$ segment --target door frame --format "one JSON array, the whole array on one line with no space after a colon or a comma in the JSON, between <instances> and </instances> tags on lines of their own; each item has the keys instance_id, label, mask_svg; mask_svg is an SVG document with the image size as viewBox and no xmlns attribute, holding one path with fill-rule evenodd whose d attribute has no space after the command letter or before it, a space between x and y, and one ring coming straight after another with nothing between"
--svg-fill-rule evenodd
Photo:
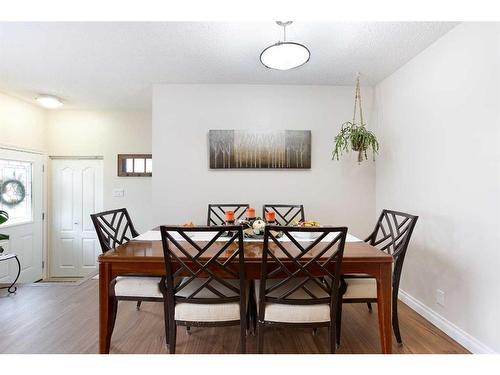
<instances>
[{"instance_id":1,"label":"door frame","mask_svg":"<svg viewBox=\"0 0 500 375\"><path fill-rule=\"evenodd\" d=\"M62 155L48 155L47 160L48 167L45 174L47 189L47 206L44 224L47 224L47 251L45 260L44 277L45 279L49 278L51 274L50 270L51 264L50 260L53 255L53 247L52 230L48 230L48 225L52 220L53 205L52 196L52 172L53 174L52 163L53 160L102 160L103 162L102 166L103 170L103 182L102 201L104 206L104 157L101 155L82 155L78 156Z\"/></svg>"},{"instance_id":2,"label":"door frame","mask_svg":"<svg viewBox=\"0 0 500 375\"><path fill-rule=\"evenodd\" d=\"M48 275L48 251L47 253L48 245L48 227L47 222L48 182L47 173L48 157L48 153L44 151L15 146L10 144L0 143L0 149L11 151L23 152L28 153L40 155L42 156L42 228L42 279L46 279Z\"/></svg>"}]
</instances>

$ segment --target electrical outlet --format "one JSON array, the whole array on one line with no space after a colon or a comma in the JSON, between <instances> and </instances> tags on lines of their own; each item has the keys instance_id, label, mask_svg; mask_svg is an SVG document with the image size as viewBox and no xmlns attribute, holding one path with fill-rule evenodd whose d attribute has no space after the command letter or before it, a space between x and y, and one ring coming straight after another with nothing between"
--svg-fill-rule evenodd
<instances>
[{"instance_id":1,"label":"electrical outlet","mask_svg":"<svg viewBox=\"0 0 500 375\"><path fill-rule=\"evenodd\" d=\"M124 197L125 193L124 189L114 189L113 192L113 197Z\"/></svg>"},{"instance_id":2,"label":"electrical outlet","mask_svg":"<svg viewBox=\"0 0 500 375\"><path fill-rule=\"evenodd\" d=\"M444 307L445 305L445 293L443 290L437 289L436 290L436 303L439 305Z\"/></svg>"}]
</instances>

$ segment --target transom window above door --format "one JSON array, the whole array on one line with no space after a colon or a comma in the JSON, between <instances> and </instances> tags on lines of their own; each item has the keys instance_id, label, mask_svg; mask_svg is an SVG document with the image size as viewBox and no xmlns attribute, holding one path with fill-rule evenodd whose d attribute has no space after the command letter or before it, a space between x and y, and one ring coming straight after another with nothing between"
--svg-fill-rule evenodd
<instances>
[{"instance_id":1,"label":"transom window above door","mask_svg":"<svg viewBox=\"0 0 500 375\"><path fill-rule=\"evenodd\" d=\"M152 154L118 154L118 176L123 177L152 177Z\"/></svg>"},{"instance_id":2,"label":"transom window above door","mask_svg":"<svg viewBox=\"0 0 500 375\"><path fill-rule=\"evenodd\" d=\"M5 210L9 215L9 221L6 225L19 224L33 221L32 202L32 163L28 162L4 159L0 159L0 210Z\"/></svg>"}]
</instances>

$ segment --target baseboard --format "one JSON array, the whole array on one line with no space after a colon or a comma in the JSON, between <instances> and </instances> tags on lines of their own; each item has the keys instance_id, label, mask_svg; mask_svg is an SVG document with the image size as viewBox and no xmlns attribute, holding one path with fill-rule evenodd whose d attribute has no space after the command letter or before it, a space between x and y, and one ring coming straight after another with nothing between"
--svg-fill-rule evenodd
<instances>
[{"instance_id":1,"label":"baseboard","mask_svg":"<svg viewBox=\"0 0 500 375\"><path fill-rule=\"evenodd\" d=\"M423 317L472 353L477 354L497 354L496 352L466 332L461 329L415 298L406 292L400 289L399 292L399 299Z\"/></svg>"}]
</instances>

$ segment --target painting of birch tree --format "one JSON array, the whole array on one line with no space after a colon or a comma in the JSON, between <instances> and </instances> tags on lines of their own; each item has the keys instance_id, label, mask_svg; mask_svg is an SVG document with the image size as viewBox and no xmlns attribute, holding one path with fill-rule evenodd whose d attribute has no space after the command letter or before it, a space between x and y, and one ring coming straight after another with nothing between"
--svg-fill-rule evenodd
<instances>
[{"instance_id":1,"label":"painting of birch tree","mask_svg":"<svg viewBox=\"0 0 500 375\"><path fill-rule=\"evenodd\" d=\"M301 130L209 130L209 164L211 169L311 169L311 131Z\"/></svg>"}]
</instances>

